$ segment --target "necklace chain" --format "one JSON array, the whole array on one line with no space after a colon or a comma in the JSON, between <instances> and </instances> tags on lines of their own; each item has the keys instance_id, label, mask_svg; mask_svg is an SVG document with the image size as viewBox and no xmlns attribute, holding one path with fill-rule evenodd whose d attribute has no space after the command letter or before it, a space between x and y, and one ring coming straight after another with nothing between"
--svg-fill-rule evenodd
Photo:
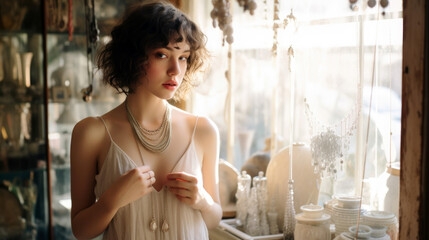
<instances>
[{"instance_id":1,"label":"necklace chain","mask_svg":"<svg viewBox=\"0 0 429 240\"><path fill-rule=\"evenodd\" d=\"M126 110L128 119L133 130L139 141L145 149L151 152L156 153L162 152L169 146L171 138L171 112L168 102L166 105L166 110L164 114L162 122L159 128L154 130L150 130L146 129L140 125L138 121L135 119L130 110L127 101L125 101Z\"/></svg>"},{"instance_id":2,"label":"necklace chain","mask_svg":"<svg viewBox=\"0 0 429 240\"><path fill-rule=\"evenodd\" d=\"M149 226L150 231L155 232L158 228L158 226L155 215L155 207L152 207L152 216ZM161 224L161 229L163 232L167 232L169 229L169 225L165 216L165 212L162 213L163 216ZM145 165L143 158L143 155L141 151L136 137L134 137L138 151L140 155L141 159L143 165ZM153 193L149 193L151 197L151 204L154 205L154 198ZM164 192L164 206L162 207L166 208L166 192ZM157 191L156 190L152 185L153 191Z\"/></svg>"}]
</instances>

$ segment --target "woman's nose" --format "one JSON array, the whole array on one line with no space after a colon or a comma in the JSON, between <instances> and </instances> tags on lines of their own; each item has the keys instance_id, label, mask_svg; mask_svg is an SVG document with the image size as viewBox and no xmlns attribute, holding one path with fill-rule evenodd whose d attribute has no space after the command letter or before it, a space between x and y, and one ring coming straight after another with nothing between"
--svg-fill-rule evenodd
<instances>
[{"instance_id":1,"label":"woman's nose","mask_svg":"<svg viewBox=\"0 0 429 240\"><path fill-rule=\"evenodd\" d=\"M181 72L179 60L173 59L170 62L170 63L168 71L168 75L171 76L175 76L180 74Z\"/></svg>"}]
</instances>

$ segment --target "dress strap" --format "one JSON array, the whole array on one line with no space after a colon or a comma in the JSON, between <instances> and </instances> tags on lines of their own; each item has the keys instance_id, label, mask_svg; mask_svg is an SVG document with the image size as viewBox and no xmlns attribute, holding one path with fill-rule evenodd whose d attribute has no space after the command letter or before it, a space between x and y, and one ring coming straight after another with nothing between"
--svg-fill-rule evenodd
<instances>
[{"instance_id":1,"label":"dress strap","mask_svg":"<svg viewBox=\"0 0 429 240\"><path fill-rule=\"evenodd\" d=\"M108 129L104 119L100 116L98 118L102 120L100 121L102 121L109 136L111 141L113 141L110 133Z\"/></svg>"},{"instance_id":2,"label":"dress strap","mask_svg":"<svg viewBox=\"0 0 429 240\"><path fill-rule=\"evenodd\" d=\"M193 131L192 137L193 139L196 131L197 124L199 117L197 114L196 119Z\"/></svg>"}]
</instances>

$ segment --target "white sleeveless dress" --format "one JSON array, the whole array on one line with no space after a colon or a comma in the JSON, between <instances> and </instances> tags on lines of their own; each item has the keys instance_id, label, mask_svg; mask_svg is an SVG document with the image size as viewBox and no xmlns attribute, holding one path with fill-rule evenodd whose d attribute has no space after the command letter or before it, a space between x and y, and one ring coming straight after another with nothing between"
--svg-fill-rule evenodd
<instances>
[{"instance_id":1,"label":"white sleeveless dress","mask_svg":"<svg viewBox=\"0 0 429 240\"><path fill-rule=\"evenodd\" d=\"M158 192L155 190L141 198L119 209L111 221L103 234L103 239L116 240L176 239L181 240L201 240L208 239L208 231L200 211L192 209L191 207L181 202L171 193L164 187ZM100 171L96 176L95 194L97 199L123 174L128 171L137 167L135 163L113 140L104 120L100 117L110 138L111 142L106 158ZM186 150L172 170L172 172L178 172L183 171L194 175L198 178L198 182L202 184L202 180L201 164L197 156L194 143L194 137L197 121L196 121L191 140ZM149 226L153 211L153 207L158 227L154 232L150 231ZM166 233L161 230L162 221L165 217L170 228Z\"/></svg>"}]
</instances>

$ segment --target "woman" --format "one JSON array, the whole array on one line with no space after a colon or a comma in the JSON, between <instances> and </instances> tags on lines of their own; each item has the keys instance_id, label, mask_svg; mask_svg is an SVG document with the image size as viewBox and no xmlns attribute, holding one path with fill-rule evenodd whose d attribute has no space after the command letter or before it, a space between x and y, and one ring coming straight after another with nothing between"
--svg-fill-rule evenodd
<instances>
[{"instance_id":1,"label":"woman","mask_svg":"<svg viewBox=\"0 0 429 240\"><path fill-rule=\"evenodd\" d=\"M123 103L100 117L89 117L76 124L72 134L71 155L72 228L75 236L80 239L93 238L103 233L103 239L208 239L208 229L216 227L221 219L222 212L219 201L218 186L218 157L219 139L217 127L208 118L196 116L169 105L167 99L180 99L194 83L191 77L202 66L207 54L205 47L205 36L191 20L169 3L154 1L136 6L128 12L121 23L112 30L112 39L101 51L98 57L98 66L103 72L103 81L127 96Z\"/></svg>"}]
</instances>

